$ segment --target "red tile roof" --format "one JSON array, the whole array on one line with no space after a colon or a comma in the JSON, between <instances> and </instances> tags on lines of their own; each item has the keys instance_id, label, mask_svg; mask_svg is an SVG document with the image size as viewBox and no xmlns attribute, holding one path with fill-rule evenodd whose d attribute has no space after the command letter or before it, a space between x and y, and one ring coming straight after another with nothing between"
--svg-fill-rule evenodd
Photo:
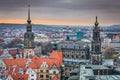
<instances>
[{"instance_id":1,"label":"red tile roof","mask_svg":"<svg viewBox=\"0 0 120 80\"><path fill-rule=\"evenodd\" d=\"M53 51L50 56L52 58L53 58L57 59L60 63L61 66L62 64L62 59L63 61L62 52L57 51Z\"/></svg>"},{"instance_id":2,"label":"red tile roof","mask_svg":"<svg viewBox=\"0 0 120 80\"><path fill-rule=\"evenodd\" d=\"M50 67L51 67L55 64L58 66L56 67L60 67L59 63L60 62L53 58L36 58L38 59L33 59L29 66L30 67L35 69L40 67L43 62L45 61L48 65Z\"/></svg>"},{"instance_id":3,"label":"red tile roof","mask_svg":"<svg viewBox=\"0 0 120 80\"><path fill-rule=\"evenodd\" d=\"M28 80L28 74L18 74L16 75L12 75L10 76L14 79L12 80Z\"/></svg>"},{"instance_id":4,"label":"red tile roof","mask_svg":"<svg viewBox=\"0 0 120 80\"><path fill-rule=\"evenodd\" d=\"M44 61L48 64L49 68L52 68L53 65L55 65L59 68L62 64L62 53L57 51L53 51L50 56L51 57L45 58L36 57L32 58L32 60L26 69L26 64L28 60L29 59L3 59L4 64L5 63L8 70L8 76L10 74L11 75L17 75L20 68L22 68L24 72L25 73L27 69L27 68L31 67L30 68L36 69L40 68L41 65ZM17 80L15 79L20 77L19 76L15 77L13 76L14 78L14 80ZM57 78L53 79L55 80Z\"/></svg>"},{"instance_id":5,"label":"red tile roof","mask_svg":"<svg viewBox=\"0 0 120 80\"><path fill-rule=\"evenodd\" d=\"M48 65L50 67L54 64L58 65L59 68L59 64L57 63L56 59L50 58L36 58L38 59L33 59L29 66L30 67L35 69L40 67L43 62L45 61Z\"/></svg>"},{"instance_id":6,"label":"red tile roof","mask_svg":"<svg viewBox=\"0 0 120 80\"><path fill-rule=\"evenodd\" d=\"M28 59L3 59L4 63L5 63L7 68L10 67L14 67L12 66L17 65L17 67L25 67L27 60Z\"/></svg>"},{"instance_id":7,"label":"red tile roof","mask_svg":"<svg viewBox=\"0 0 120 80\"><path fill-rule=\"evenodd\" d=\"M39 68L44 61L47 63L50 68L52 68L53 65L57 65L55 66L60 67L62 64L62 53L57 51L53 51L50 56L49 58L41 58L37 57L33 58L32 62L30 63L29 67L34 68L34 69Z\"/></svg>"}]
</instances>

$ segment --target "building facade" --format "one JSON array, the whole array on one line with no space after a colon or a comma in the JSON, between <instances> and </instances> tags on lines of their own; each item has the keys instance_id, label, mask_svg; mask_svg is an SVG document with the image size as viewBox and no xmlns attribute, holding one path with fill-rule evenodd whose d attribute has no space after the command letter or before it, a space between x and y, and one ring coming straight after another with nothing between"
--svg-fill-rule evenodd
<instances>
[{"instance_id":1,"label":"building facade","mask_svg":"<svg viewBox=\"0 0 120 80\"><path fill-rule=\"evenodd\" d=\"M81 44L71 43L61 43L63 44L58 44L58 49L60 52L61 50L63 54L63 58L68 59L78 60L83 59L89 59L89 56L87 55L90 55L88 47L87 49L86 46Z\"/></svg>"},{"instance_id":2,"label":"building facade","mask_svg":"<svg viewBox=\"0 0 120 80\"><path fill-rule=\"evenodd\" d=\"M76 68L80 67L79 66L79 64L81 64L83 59L83 61L86 60L84 61L89 60L90 56L89 58L90 53L88 44L87 46L84 44L73 42L66 41L68 42L66 42L58 43L57 48L58 50L62 52L63 56L63 62L64 66L63 70L64 80L68 80L68 77L70 77L70 72Z\"/></svg>"}]
</instances>

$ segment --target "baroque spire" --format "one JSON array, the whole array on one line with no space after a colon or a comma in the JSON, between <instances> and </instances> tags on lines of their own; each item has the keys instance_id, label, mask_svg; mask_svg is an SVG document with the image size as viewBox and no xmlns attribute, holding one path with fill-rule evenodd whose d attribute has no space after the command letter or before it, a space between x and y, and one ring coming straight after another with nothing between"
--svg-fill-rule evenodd
<instances>
[{"instance_id":1,"label":"baroque spire","mask_svg":"<svg viewBox=\"0 0 120 80\"><path fill-rule=\"evenodd\" d=\"M27 23L30 24L31 23L30 14L30 3L28 6L28 18Z\"/></svg>"}]
</instances>

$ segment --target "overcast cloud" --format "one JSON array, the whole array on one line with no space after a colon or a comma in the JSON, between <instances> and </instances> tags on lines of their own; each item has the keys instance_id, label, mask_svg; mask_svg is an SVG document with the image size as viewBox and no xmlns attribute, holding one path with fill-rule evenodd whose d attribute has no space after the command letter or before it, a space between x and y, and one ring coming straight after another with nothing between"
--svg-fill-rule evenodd
<instances>
[{"instance_id":1,"label":"overcast cloud","mask_svg":"<svg viewBox=\"0 0 120 80\"><path fill-rule=\"evenodd\" d=\"M89 21L89 19L97 15L100 17L101 17L101 23L102 21L107 24L109 23L114 24L119 24L120 20L120 0L1 0L0 3L0 17L17 18L24 18L27 14L26 15L27 5L30 4L31 4L32 8L32 17L34 18L53 19L57 19L61 20L64 19L69 21L69 19L71 19L81 21Z\"/></svg>"}]
</instances>

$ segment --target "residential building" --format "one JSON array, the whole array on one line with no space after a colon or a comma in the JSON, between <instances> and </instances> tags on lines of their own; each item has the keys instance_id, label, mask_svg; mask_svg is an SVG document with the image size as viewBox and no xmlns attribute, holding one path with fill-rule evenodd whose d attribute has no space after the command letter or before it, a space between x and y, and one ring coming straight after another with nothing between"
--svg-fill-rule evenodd
<instances>
[{"instance_id":1,"label":"residential building","mask_svg":"<svg viewBox=\"0 0 120 80\"><path fill-rule=\"evenodd\" d=\"M1 67L2 71L2 75L3 73L4 75L5 76L7 80L11 79L16 80L17 78L17 80L20 78L20 79L21 80L21 79L30 80L54 80L52 79L57 77L57 80L61 79L60 78L60 67L62 64L62 53L57 51L53 51L50 56L46 58L38 57L36 56L31 59L26 58L26 59L21 58L15 59L4 59L0 61L0 66L3 66ZM20 77L22 78L18 77L20 76L22 75L25 77ZM28 79L25 79L26 78Z\"/></svg>"},{"instance_id":2,"label":"residential building","mask_svg":"<svg viewBox=\"0 0 120 80\"><path fill-rule=\"evenodd\" d=\"M28 80L37 80L37 75L35 71L31 68L28 68L26 72L27 75L28 73Z\"/></svg>"},{"instance_id":3,"label":"residential building","mask_svg":"<svg viewBox=\"0 0 120 80\"><path fill-rule=\"evenodd\" d=\"M83 65L81 66L80 67L79 72L76 76L79 76L78 79L76 79L77 80L119 80L120 78L120 73L119 68L113 66L109 66L97 65ZM70 80L75 80L75 79L69 79ZM73 77L74 77L74 76L70 76Z\"/></svg>"}]
</instances>

